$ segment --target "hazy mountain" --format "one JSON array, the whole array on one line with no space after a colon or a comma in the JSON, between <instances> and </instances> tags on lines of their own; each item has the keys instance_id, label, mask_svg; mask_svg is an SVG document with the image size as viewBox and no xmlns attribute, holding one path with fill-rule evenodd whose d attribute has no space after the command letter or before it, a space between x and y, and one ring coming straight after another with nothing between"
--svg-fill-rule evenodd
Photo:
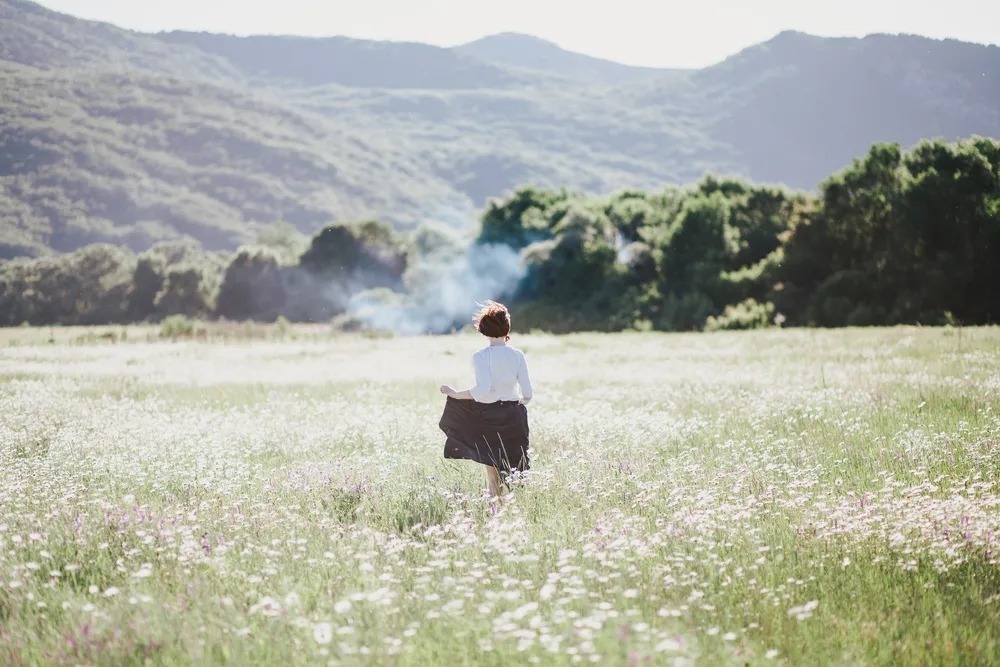
<instances>
[{"instance_id":1,"label":"hazy mountain","mask_svg":"<svg viewBox=\"0 0 1000 667\"><path fill-rule=\"evenodd\" d=\"M751 47L715 66L696 73L692 82L710 98L713 90L727 103L708 124L709 134L731 145L740 154L741 172L757 180L783 182L807 188L843 166L850 156L862 154L875 141L894 141L908 147L923 138L941 137L955 139L975 135L1000 136L1000 47L975 45L952 40L942 41L907 35L873 35L860 39L819 37L785 31L767 43ZM665 88L637 103L667 102L672 94ZM714 111L704 107L704 118Z\"/></svg>"},{"instance_id":2,"label":"hazy mountain","mask_svg":"<svg viewBox=\"0 0 1000 667\"><path fill-rule=\"evenodd\" d=\"M341 38L237 37L195 33L142 34L62 15L21 0L0 0L0 257L73 248L103 239L140 248L159 239L190 235L217 249L251 240L259 226L282 218L310 234L324 223L343 218L379 217L407 227L431 219L470 229L486 199L525 183L598 192L694 181L710 170L808 189L880 140L910 145L922 137L1000 136L1000 48L906 36L826 39L788 32L706 69L685 71L639 69L570 53L550 43L518 35L499 35L453 49Z\"/></svg>"},{"instance_id":3,"label":"hazy mountain","mask_svg":"<svg viewBox=\"0 0 1000 667\"><path fill-rule=\"evenodd\" d=\"M515 33L500 33L455 47L451 50L477 58L485 62L547 73L588 82L600 82L612 84L644 80L676 70L670 70L642 67L634 67L565 50L552 42L527 35Z\"/></svg>"},{"instance_id":4,"label":"hazy mountain","mask_svg":"<svg viewBox=\"0 0 1000 667\"><path fill-rule=\"evenodd\" d=\"M459 88L500 88L517 83L518 79L514 74L453 51L423 44L362 40L343 37L315 38L284 36L261 36L239 37L206 33L168 32L155 35L157 39L172 44L188 45L221 57L245 75L282 80L308 85L336 84L354 87L439 89L444 90Z\"/></svg>"},{"instance_id":5,"label":"hazy mountain","mask_svg":"<svg viewBox=\"0 0 1000 667\"><path fill-rule=\"evenodd\" d=\"M142 248L158 240L188 234L211 248L228 248L253 238L258 224L281 219L311 231L339 216L363 217L391 209L406 214L394 220L411 224L434 209L469 207L446 181L413 169L413 160L373 132L362 133L335 119L312 116L250 91L180 80L149 72L110 72L98 69L41 71L0 65L0 241L0 256L37 252L43 247L67 251L94 241L107 241Z\"/></svg>"},{"instance_id":6,"label":"hazy mountain","mask_svg":"<svg viewBox=\"0 0 1000 667\"><path fill-rule=\"evenodd\" d=\"M180 48L151 39L148 35L120 29L112 25L79 19L52 11L28 0L0 0L0 62L18 63L39 69L90 66L112 69L138 69L173 73L206 78L232 78L238 72L221 60L193 48Z\"/></svg>"}]
</instances>

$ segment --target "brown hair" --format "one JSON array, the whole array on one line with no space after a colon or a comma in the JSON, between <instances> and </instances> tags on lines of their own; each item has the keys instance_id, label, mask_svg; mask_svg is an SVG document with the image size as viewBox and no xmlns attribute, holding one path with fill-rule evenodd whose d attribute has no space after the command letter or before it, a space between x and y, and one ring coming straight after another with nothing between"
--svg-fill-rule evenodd
<instances>
[{"instance_id":1,"label":"brown hair","mask_svg":"<svg viewBox=\"0 0 1000 667\"><path fill-rule=\"evenodd\" d=\"M502 304L489 299L473 317L473 323L479 332L488 337L493 338L504 337L509 339L511 324L509 310Z\"/></svg>"}]
</instances>

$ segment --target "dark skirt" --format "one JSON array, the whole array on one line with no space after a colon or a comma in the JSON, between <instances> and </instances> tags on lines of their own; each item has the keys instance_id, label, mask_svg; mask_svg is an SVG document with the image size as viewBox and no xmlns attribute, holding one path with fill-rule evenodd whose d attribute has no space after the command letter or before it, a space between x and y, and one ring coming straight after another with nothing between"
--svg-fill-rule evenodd
<instances>
[{"instance_id":1,"label":"dark skirt","mask_svg":"<svg viewBox=\"0 0 1000 667\"><path fill-rule=\"evenodd\" d=\"M492 466L506 475L514 471L526 471L529 467L528 449L529 445L529 431L526 407L515 400L492 403L479 403L473 400L459 400L448 397L439 425L447 437L443 454L446 459L465 459Z\"/></svg>"}]
</instances>

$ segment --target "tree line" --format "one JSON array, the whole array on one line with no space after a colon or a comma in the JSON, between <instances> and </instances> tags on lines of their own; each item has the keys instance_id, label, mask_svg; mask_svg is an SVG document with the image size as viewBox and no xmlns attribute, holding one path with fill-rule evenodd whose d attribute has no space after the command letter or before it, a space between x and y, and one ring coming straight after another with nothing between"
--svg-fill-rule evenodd
<instances>
[{"instance_id":1,"label":"tree line","mask_svg":"<svg viewBox=\"0 0 1000 667\"><path fill-rule=\"evenodd\" d=\"M880 144L823 183L815 195L711 175L689 187L668 187L656 192L624 191L604 198L527 186L486 207L473 245L506 245L518 252L523 269L520 280L495 296L517 304L519 326L554 330L692 330L775 326L829 326L997 322L1000 317L1000 142L984 137L958 142L924 141L906 153L896 144ZM117 246L95 244L65 255L0 263L0 325L97 324L157 321L171 315L238 320L328 321L349 316L352 300L362 295L403 304L447 257L461 255L468 247L444 229L428 223L405 235L378 221L330 224L309 240L287 225L275 225L253 244L233 253L207 252L188 242L161 243L138 255Z\"/></svg>"}]
</instances>

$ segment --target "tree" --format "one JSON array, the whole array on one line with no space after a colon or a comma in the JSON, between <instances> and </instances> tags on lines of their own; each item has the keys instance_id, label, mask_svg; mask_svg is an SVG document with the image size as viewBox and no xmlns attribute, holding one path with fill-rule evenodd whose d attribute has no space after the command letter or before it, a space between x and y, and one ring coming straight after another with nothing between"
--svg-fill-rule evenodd
<instances>
[{"instance_id":1,"label":"tree","mask_svg":"<svg viewBox=\"0 0 1000 667\"><path fill-rule=\"evenodd\" d=\"M661 274L665 282L664 293L680 296L688 292L708 292L716 285L719 275L729 260L738 250L737 235L730 225L731 204L721 192L714 192L710 195L696 194L686 199L662 246L662 263Z\"/></svg>"},{"instance_id":2,"label":"tree","mask_svg":"<svg viewBox=\"0 0 1000 667\"><path fill-rule=\"evenodd\" d=\"M291 225L285 222L276 222L265 227L258 235L256 245L270 250L276 257L281 266L294 266L309 246L309 238L304 235Z\"/></svg>"},{"instance_id":3,"label":"tree","mask_svg":"<svg viewBox=\"0 0 1000 667\"><path fill-rule=\"evenodd\" d=\"M326 319L344 311L352 295L377 287L400 289L407 264L407 249L402 239L387 224L376 221L367 221L359 223L347 224L340 223L327 226L313 238L309 248L301 257L299 266L308 276L294 276L291 289L299 292L294 299L312 319ZM309 295L300 290L309 290ZM319 293L314 292L320 286Z\"/></svg>"},{"instance_id":4,"label":"tree","mask_svg":"<svg viewBox=\"0 0 1000 667\"><path fill-rule=\"evenodd\" d=\"M962 321L982 321L997 313L997 295L998 225L1000 221L992 204L1000 197L1000 179L997 174L996 150L987 142L961 142L952 146L940 141L923 142L907 155L904 162L910 176L905 193L903 223L905 256L900 257L900 264L910 269L909 274L922 282L920 293L913 298L915 306L899 314L918 317L924 321L943 321L944 312L949 311Z\"/></svg>"},{"instance_id":5,"label":"tree","mask_svg":"<svg viewBox=\"0 0 1000 667\"><path fill-rule=\"evenodd\" d=\"M484 244L496 243L509 245L517 250L535 242L547 239L552 237L551 227L553 220L549 213L552 205L572 199L566 191L557 192L529 187L524 187L517 190L505 201L490 201L481 218L481 230L477 242Z\"/></svg>"},{"instance_id":6,"label":"tree","mask_svg":"<svg viewBox=\"0 0 1000 667\"><path fill-rule=\"evenodd\" d=\"M157 244L141 254L136 263L126 301L126 310L129 321L159 320L169 315L178 314L194 317L204 317L211 314L225 260L223 255L216 253L206 253L195 243L184 241L171 241Z\"/></svg>"},{"instance_id":7,"label":"tree","mask_svg":"<svg viewBox=\"0 0 1000 667\"><path fill-rule=\"evenodd\" d=\"M286 294L278 254L269 248L255 247L243 247L237 253L227 268L217 298L216 313L222 317L233 320L254 320L272 322L276 320L285 306Z\"/></svg>"},{"instance_id":8,"label":"tree","mask_svg":"<svg viewBox=\"0 0 1000 667\"><path fill-rule=\"evenodd\" d=\"M793 223L785 247L785 262L777 277L784 291L775 300L780 311L792 314L790 323L841 326L849 323L874 324L886 321L887 302L906 287L907 276L900 272L898 228L904 181L901 167L902 157L898 144L877 144L871 148L866 156L824 182L821 187L821 197L815 206L806 205L802 210L804 221ZM853 315L854 308L861 308Z\"/></svg>"},{"instance_id":9,"label":"tree","mask_svg":"<svg viewBox=\"0 0 1000 667\"><path fill-rule=\"evenodd\" d=\"M163 287L156 297L155 310L158 317L164 317L172 315L183 315L200 318L210 316L213 310L211 293L207 288L206 274L203 267L191 265L169 268Z\"/></svg>"},{"instance_id":10,"label":"tree","mask_svg":"<svg viewBox=\"0 0 1000 667\"><path fill-rule=\"evenodd\" d=\"M106 244L93 244L66 255L7 263L0 269L0 324L11 325L27 322L37 325L53 324L84 325L127 321L126 297L136 260L130 250Z\"/></svg>"},{"instance_id":11,"label":"tree","mask_svg":"<svg viewBox=\"0 0 1000 667\"><path fill-rule=\"evenodd\" d=\"M163 287L165 281L163 261L147 252L139 257L133 276L131 288L127 296L126 312L129 321L134 322L146 321L155 314L156 304L156 297Z\"/></svg>"}]
</instances>

